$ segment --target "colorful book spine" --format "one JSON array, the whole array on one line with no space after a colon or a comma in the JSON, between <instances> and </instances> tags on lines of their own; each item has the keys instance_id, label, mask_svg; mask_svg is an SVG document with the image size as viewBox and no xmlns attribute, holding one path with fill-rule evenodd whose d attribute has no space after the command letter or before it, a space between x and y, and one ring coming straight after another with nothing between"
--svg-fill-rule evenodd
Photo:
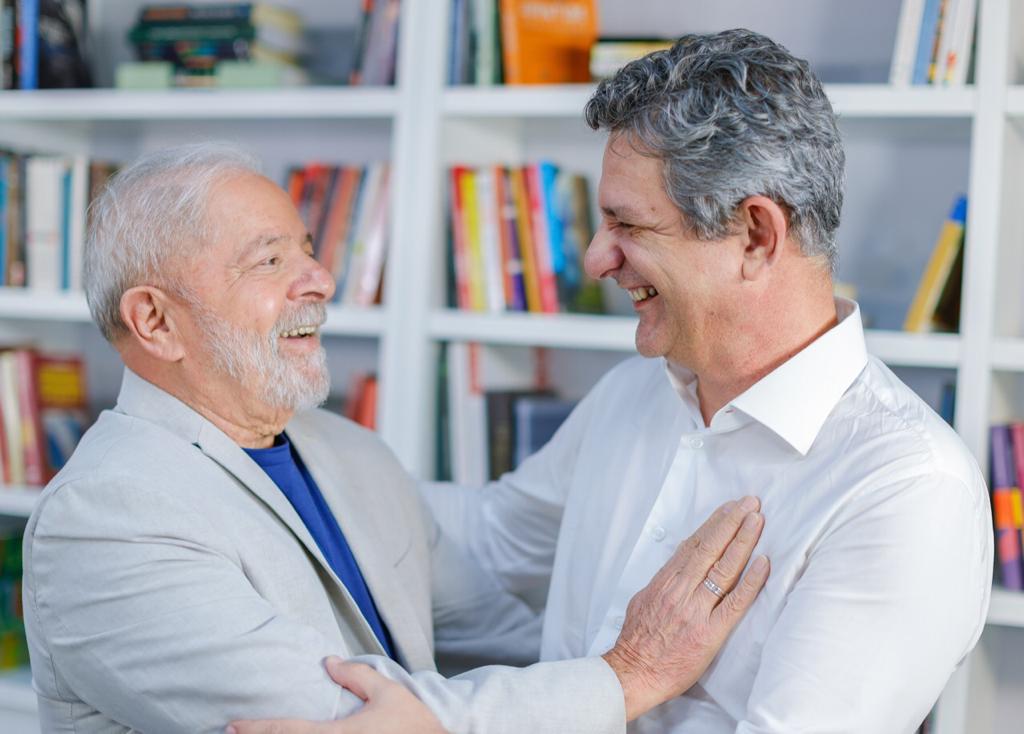
<instances>
[{"instance_id":1,"label":"colorful book spine","mask_svg":"<svg viewBox=\"0 0 1024 734\"><path fill-rule=\"evenodd\" d=\"M928 76L938 23L941 0L926 0L920 23L912 80L913 85L928 84Z\"/></svg>"},{"instance_id":2,"label":"colorful book spine","mask_svg":"<svg viewBox=\"0 0 1024 734\"><path fill-rule=\"evenodd\" d=\"M526 180L527 176L525 168L516 167L510 170L510 181L516 213L516 228L523 267L524 288L528 312L539 313L543 311L539 274L536 260L532 226L530 220L529 198Z\"/></svg>"},{"instance_id":3,"label":"colorful book spine","mask_svg":"<svg viewBox=\"0 0 1024 734\"><path fill-rule=\"evenodd\" d=\"M533 231L534 253L540 287L541 305L543 313L555 313L559 311L556 275L554 268L550 223L544 185L539 165L534 164L526 168L526 177L530 216Z\"/></svg>"},{"instance_id":4,"label":"colorful book spine","mask_svg":"<svg viewBox=\"0 0 1024 734\"><path fill-rule=\"evenodd\" d=\"M992 498L996 537L996 549L1000 567L1002 582L1007 589L1024 590L1021 559L1021 534L1024 529L1024 519L1021 515L1020 488L1016 485L1017 475L1013 465L1013 453L1010 427L1003 425L997 425L990 428Z\"/></svg>"},{"instance_id":5,"label":"colorful book spine","mask_svg":"<svg viewBox=\"0 0 1024 734\"><path fill-rule=\"evenodd\" d=\"M954 203L948 218L943 224L906 316L903 329L912 332L922 332L932 329L934 315L944 289L956 262L957 256L963 246L966 225L967 207L967 198L961 195Z\"/></svg>"}]
</instances>

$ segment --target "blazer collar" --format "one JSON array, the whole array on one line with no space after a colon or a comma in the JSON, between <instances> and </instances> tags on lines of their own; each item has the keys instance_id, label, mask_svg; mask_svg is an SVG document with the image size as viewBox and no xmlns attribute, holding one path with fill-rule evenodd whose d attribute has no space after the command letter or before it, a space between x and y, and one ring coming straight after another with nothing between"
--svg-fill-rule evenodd
<instances>
[{"instance_id":1,"label":"blazer collar","mask_svg":"<svg viewBox=\"0 0 1024 734\"><path fill-rule=\"evenodd\" d=\"M126 368L115 411L138 417L162 426L192 444L231 475L270 510L304 547L320 568L322 577L333 582L332 596L345 621L357 634L366 650L383 656L385 652L348 591L335 574L303 522L282 492L256 463L226 434L186 404ZM360 510L344 478L327 469L337 464L336 456L327 451L328 444L303 426L301 418L295 418L285 430L316 481L343 531L396 645L411 667L433 667L431 647L404 596L391 580L395 560L377 530L371 526L369 513Z\"/></svg>"}]
</instances>

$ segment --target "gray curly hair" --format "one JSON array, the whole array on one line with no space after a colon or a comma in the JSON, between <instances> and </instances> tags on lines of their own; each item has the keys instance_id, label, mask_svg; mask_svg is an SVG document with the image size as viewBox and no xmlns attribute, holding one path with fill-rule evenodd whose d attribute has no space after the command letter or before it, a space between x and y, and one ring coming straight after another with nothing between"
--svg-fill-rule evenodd
<instances>
[{"instance_id":1,"label":"gray curly hair","mask_svg":"<svg viewBox=\"0 0 1024 734\"><path fill-rule=\"evenodd\" d=\"M805 255L823 257L833 273L838 261L836 238L843 198L845 156L834 112L821 84L805 62L765 36L741 28L712 34L692 34L681 37L670 50L655 52L626 65L614 77L601 82L585 108L585 120L594 129L626 134L640 151L662 159L665 190L699 239L722 239L734 226L737 206L750 195L765 195L786 209L790 225Z\"/></svg>"},{"instance_id":2,"label":"gray curly hair","mask_svg":"<svg viewBox=\"0 0 1024 734\"><path fill-rule=\"evenodd\" d=\"M127 331L120 314L120 298L130 288L144 284L157 285L184 295L184 287L175 276L176 269L171 266L173 259L191 255L213 236L213 224L205 214L211 188L227 174L259 173L259 161L247 152L228 143L204 142L165 149L145 155L117 173L90 207L89 225L84 249L83 278L87 302L93 319L107 339L112 342Z\"/></svg>"}]
</instances>

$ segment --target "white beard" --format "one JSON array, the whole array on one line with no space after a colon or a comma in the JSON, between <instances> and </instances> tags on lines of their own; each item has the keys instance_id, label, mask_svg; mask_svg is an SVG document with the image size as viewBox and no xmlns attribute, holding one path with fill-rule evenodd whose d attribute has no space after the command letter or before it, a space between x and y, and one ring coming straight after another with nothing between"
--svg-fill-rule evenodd
<instances>
[{"instance_id":1,"label":"white beard","mask_svg":"<svg viewBox=\"0 0 1024 734\"><path fill-rule=\"evenodd\" d=\"M306 410L322 404L328 397L330 381L325 352L322 346L305 357L290 357L280 354L277 335L303 325L318 325L324 323L326 312L324 304L309 304L282 315L267 337L232 324L197 301L192 301L197 321L207 340L214 367L249 387L264 402L272 408L296 411Z\"/></svg>"}]
</instances>

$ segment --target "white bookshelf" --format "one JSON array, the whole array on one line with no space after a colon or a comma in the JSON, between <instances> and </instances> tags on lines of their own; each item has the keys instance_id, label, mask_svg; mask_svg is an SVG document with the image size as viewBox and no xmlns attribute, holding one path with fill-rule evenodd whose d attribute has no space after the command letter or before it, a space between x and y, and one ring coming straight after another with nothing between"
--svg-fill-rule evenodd
<instances>
[{"instance_id":1,"label":"white bookshelf","mask_svg":"<svg viewBox=\"0 0 1024 734\"><path fill-rule=\"evenodd\" d=\"M450 163L523 162L548 156L597 178L603 139L585 127L580 116L593 85L510 88L445 87L448 0L407 1L402 4L402 28L398 64L400 83L395 89L323 88L253 91L174 90L167 92L127 92L103 89L0 94L0 144L92 153L98 157L127 159L145 151L201 136L238 139L266 159L271 169L305 160L364 161L388 155L395 170L385 305L367 310L331 306L323 333L334 346L369 342L380 377L378 420L381 434L414 474L432 475L437 345L447 341L474 341L501 346L632 353L635 321L631 316L472 314L445 308L443 172ZM843 220L862 218L874 206L891 206L883 221L841 231L841 256L886 270L898 261L899 247L870 250L870 227L927 230L924 247L928 250L949 201L927 202L932 181L962 178L970 203L960 334L908 334L886 328L868 329L868 349L894 367L953 374L957 384L956 428L983 466L987 466L987 432L994 415L1024 415L1024 382L1014 405L1002 405L997 375L1024 373L1024 298L1018 295L1024 255L1024 227L1015 223L1024 195L1017 171L1024 169L1024 76L1013 66L1024 51L1024 7L1011 0L981 0L976 84L962 89L895 88L882 84L828 84L827 91L841 117L851 174ZM0 331L30 332L43 343L82 348L98 340L81 295L46 294L0 289ZM1002 693L990 653L973 656L950 683L939 705L937 734L969 734L986 729ZM31 715L35 705L27 676L0 679L0 731L8 731L8 716ZM991 628L1024 634L1024 596L996 589L988 619ZM890 156L897 158L916 147L922 152L902 168L937 159L920 181L865 178ZM27 516L36 500L37 489L0 488L0 515ZM733 23L777 35L753 13L761 4L748 0L742 10L704 3L700 12L737 14ZM669 13L672 2L643 0L629 6L635 16ZM892 0L873 0L864 17L892 15ZM285 2L330 13L334 5L325 0ZM134 6L129 0L103 0L112 13ZM602 0L602 16L621 17L625 10ZM662 32L682 32L693 7ZM786 26L797 29L813 8L801 3L802 12ZM347 18L355 18L356 0L345 0ZM116 390L117 373L102 377ZM920 269L915 265L905 277L916 279Z\"/></svg>"},{"instance_id":2,"label":"white bookshelf","mask_svg":"<svg viewBox=\"0 0 1024 734\"><path fill-rule=\"evenodd\" d=\"M240 119L276 120L386 118L395 116L399 101L398 93L393 89L310 87L284 90L252 90L176 89L164 91L131 91L111 89L8 91L0 95L0 119L7 121L39 121L52 122L189 119L197 120Z\"/></svg>"}]
</instances>

